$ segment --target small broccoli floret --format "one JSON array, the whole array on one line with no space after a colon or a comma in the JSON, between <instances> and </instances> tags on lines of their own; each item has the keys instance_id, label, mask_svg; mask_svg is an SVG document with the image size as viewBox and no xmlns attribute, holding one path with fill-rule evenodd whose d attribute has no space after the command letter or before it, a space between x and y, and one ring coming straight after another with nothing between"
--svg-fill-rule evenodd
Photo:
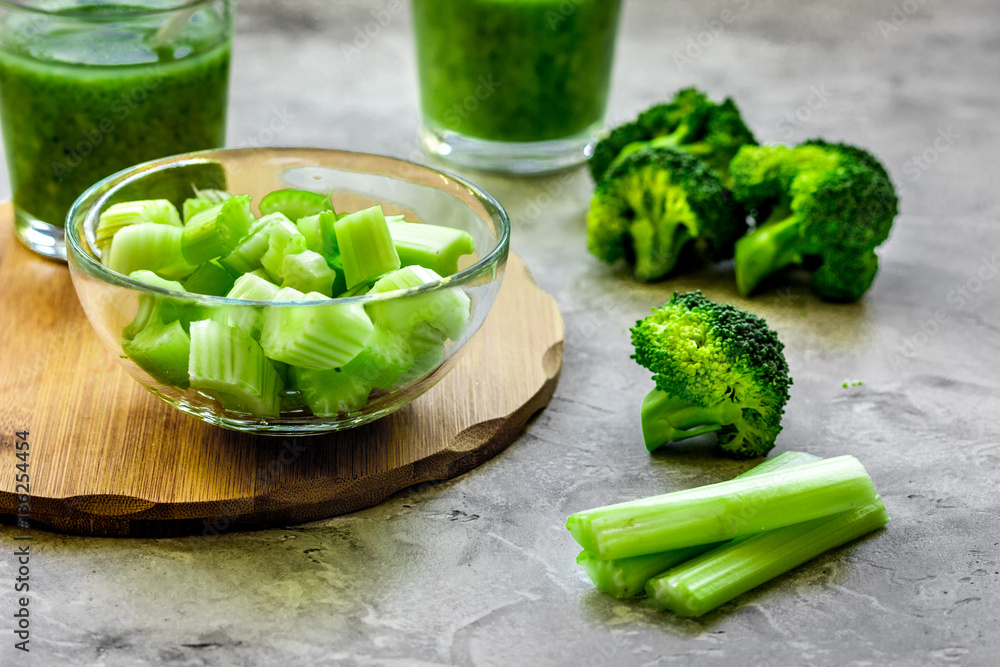
<instances>
[{"instance_id":1,"label":"small broccoli floret","mask_svg":"<svg viewBox=\"0 0 1000 667\"><path fill-rule=\"evenodd\" d=\"M641 412L643 435L647 448L651 451L667 443L715 432L719 448L734 458L765 456L773 447L779 431L791 381L781 341L760 317L728 304L718 304L695 292L674 293L671 300L632 327L633 359L654 373L655 388L644 399Z\"/></svg>"},{"instance_id":2,"label":"small broccoli floret","mask_svg":"<svg viewBox=\"0 0 1000 667\"><path fill-rule=\"evenodd\" d=\"M856 147L813 140L792 148L781 146L743 147L730 164L734 195L756 214L757 226L736 244L735 265L738 291L747 296L768 276L788 266L801 266L812 271L812 289L821 298L833 301L855 301L871 287L878 269L878 258L874 250L888 238L898 207L896 192L886 170L873 155Z\"/></svg>"},{"instance_id":3,"label":"small broccoli floret","mask_svg":"<svg viewBox=\"0 0 1000 667\"><path fill-rule=\"evenodd\" d=\"M625 258L634 265L634 274L639 280L650 281L663 277L674 268L683 250L690 247L705 260L716 261L732 257L734 243L746 230L745 214L716 174L704 163L679 150L666 147L647 147L628 156L616 164L597 187L588 215L588 248L594 255L609 263Z\"/></svg>"},{"instance_id":4,"label":"small broccoli floret","mask_svg":"<svg viewBox=\"0 0 1000 667\"><path fill-rule=\"evenodd\" d=\"M642 113L636 121L618 127L596 145L589 164L594 181L598 184L613 164L647 145L666 146L679 148L707 162L729 187L728 164L740 147L757 143L751 131L746 127L734 102L728 97L720 105L711 101L701 92L693 88L679 91L671 102L654 106Z\"/></svg>"}]
</instances>

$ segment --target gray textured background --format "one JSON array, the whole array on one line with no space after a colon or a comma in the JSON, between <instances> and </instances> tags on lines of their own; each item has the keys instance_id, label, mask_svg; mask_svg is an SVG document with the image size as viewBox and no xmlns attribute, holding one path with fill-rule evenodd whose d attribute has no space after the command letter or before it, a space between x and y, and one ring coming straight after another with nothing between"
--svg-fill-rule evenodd
<instances>
[{"instance_id":1,"label":"gray textured background","mask_svg":"<svg viewBox=\"0 0 1000 667\"><path fill-rule=\"evenodd\" d=\"M996 167L1000 141L1000 9L995 1L893 0L832 2L628 0L608 115L616 123L689 83L736 97L762 141L798 141L818 134L867 146L883 159L902 191L902 214L883 253L883 269L872 291L859 305L824 305L798 285L745 302L735 298L730 268L707 269L663 284L643 286L586 255L582 222L592 187L582 170L551 178L520 180L474 174L512 213L513 245L562 306L567 325L565 369L555 399L507 452L461 479L402 492L377 508L314 524L206 539L140 540L85 539L35 532L32 567L32 654L17 654L8 630L0 634L0 663L6 665L535 665L880 665L996 665L1000 603L999 398L1000 308ZM648 375L628 359L627 326L677 289L694 287L759 311L785 339L795 383L778 449L802 449L824 456L852 453L865 462L894 518L888 530L828 554L698 621L656 612L641 601L617 602L596 593L574 563L576 546L561 526L568 513L607 502L727 479L748 465L715 458L707 445L690 444L650 457L641 445L636 407L649 386ZM271 2L241 1L233 78L229 144L323 145L411 157L415 152L416 92L408 11L395 17L368 46L348 60L343 50L382 2ZM735 17L686 64L674 58L728 6ZM1 617L12 609L12 558L0 557ZM861 387L842 389L844 379L863 380Z\"/></svg>"}]
</instances>

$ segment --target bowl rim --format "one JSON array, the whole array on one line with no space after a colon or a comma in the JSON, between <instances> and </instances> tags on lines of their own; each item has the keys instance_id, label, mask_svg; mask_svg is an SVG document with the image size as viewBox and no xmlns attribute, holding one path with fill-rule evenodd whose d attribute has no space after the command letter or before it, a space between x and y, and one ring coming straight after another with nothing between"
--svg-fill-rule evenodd
<instances>
[{"instance_id":1,"label":"bowl rim","mask_svg":"<svg viewBox=\"0 0 1000 667\"><path fill-rule=\"evenodd\" d=\"M427 165L387 155L330 148L304 147L249 147L245 148L221 148L179 154L149 161L128 167L97 182L81 194L71 207L66 219L67 258L71 269L77 261L86 267L86 273L110 284L206 305L303 307L336 304L363 304L409 297L460 285L475 280L503 261L509 252L511 226L508 214L496 198L480 186L458 175ZM307 300L283 301L237 299L174 290L147 283L110 269L84 248L84 242L93 251L92 240L88 237L85 242L78 237L76 220L85 201L99 191L104 190L85 214L81 226L86 235L86 223L95 209L100 209L115 192L149 174L180 166L218 162L206 158L219 154L255 153L261 151L282 154L294 154L304 152L327 152L359 157L372 157L425 170L451 181L464 188L486 206L491 218L500 222L496 244L491 251L471 265L449 276L410 288L375 294Z\"/></svg>"}]
</instances>

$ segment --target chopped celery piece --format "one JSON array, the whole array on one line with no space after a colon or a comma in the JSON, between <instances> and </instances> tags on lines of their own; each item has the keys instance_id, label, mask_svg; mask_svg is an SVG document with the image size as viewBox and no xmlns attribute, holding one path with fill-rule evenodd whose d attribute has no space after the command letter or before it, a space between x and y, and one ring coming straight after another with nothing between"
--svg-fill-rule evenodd
<instances>
[{"instance_id":1,"label":"chopped celery piece","mask_svg":"<svg viewBox=\"0 0 1000 667\"><path fill-rule=\"evenodd\" d=\"M684 616L699 616L827 551L863 536L888 524L890 519L882 500L877 496L867 504L835 515L815 519L735 540L672 569L648 582L646 586L647 594L659 606Z\"/></svg>"},{"instance_id":2,"label":"chopped celery piece","mask_svg":"<svg viewBox=\"0 0 1000 667\"><path fill-rule=\"evenodd\" d=\"M270 192L260 201L259 208L262 215L279 212L295 222L301 218L315 215L325 211L333 211L333 206L328 196L322 194L304 190L286 189Z\"/></svg>"},{"instance_id":3,"label":"chopped celery piece","mask_svg":"<svg viewBox=\"0 0 1000 667\"><path fill-rule=\"evenodd\" d=\"M410 297L370 302L367 307L373 320L389 329L405 333L421 322L427 322L453 340L459 340L464 332L470 317L470 298L458 287L446 287ZM442 279L433 270L418 266L408 266L393 272L379 279L371 289L371 293L383 293L411 288Z\"/></svg>"},{"instance_id":4,"label":"chopped celery piece","mask_svg":"<svg viewBox=\"0 0 1000 667\"><path fill-rule=\"evenodd\" d=\"M359 354L372 336L374 327L361 304L326 303L314 306L275 306L265 308L261 344L269 358L295 366L319 370L342 367ZM291 288L282 288L273 300L281 301L326 300L325 296L315 293L303 294Z\"/></svg>"},{"instance_id":5,"label":"chopped celery piece","mask_svg":"<svg viewBox=\"0 0 1000 667\"><path fill-rule=\"evenodd\" d=\"M218 203L208 199L198 198L189 198L184 201L182 206L184 223L188 222L196 215L214 206Z\"/></svg>"},{"instance_id":6,"label":"chopped celery piece","mask_svg":"<svg viewBox=\"0 0 1000 667\"><path fill-rule=\"evenodd\" d=\"M194 272L196 267L188 263L182 253L182 228L173 226L153 223L141 223L122 228L115 235L105 260L105 264L114 271L127 275L139 270L148 270L170 279L181 279Z\"/></svg>"},{"instance_id":7,"label":"chopped celery piece","mask_svg":"<svg viewBox=\"0 0 1000 667\"><path fill-rule=\"evenodd\" d=\"M177 320L167 324L155 322L139 331L131 340L123 340L122 344L123 350L128 357L159 383L176 387L182 390L188 387L188 376L189 356L191 341L189 336Z\"/></svg>"},{"instance_id":8,"label":"chopped celery piece","mask_svg":"<svg viewBox=\"0 0 1000 667\"><path fill-rule=\"evenodd\" d=\"M235 277L225 268L216 262L212 261L202 265L184 281L184 287L187 292L192 293L215 296L225 296L232 288L235 282Z\"/></svg>"},{"instance_id":9,"label":"chopped celery piece","mask_svg":"<svg viewBox=\"0 0 1000 667\"><path fill-rule=\"evenodd\" d=\"M639 500L602 507L571 515L565 524L578 543L600 559L624 558L732 539L846 511L871 502L876 494L870 478L861 463L851 456L842 456L766 473Z\"/></svg>"},{"instance_id":10,"label":"chopped celery piece","mask_svg":"<svg viewBox=\"0 0 1000 667\"><path fill-rule=\"evenodd\" d=\"M300 391L303 399L314 415L320 417L334 416L341 413L359 410L366 405L372 387L353 377L336 369L318 370L289 366L289 384Z\"/></svg>"},{"instance_id":11,"label":"chopped celery piece","mask_svg":"<svg viewBox=\"0 0 1000 667\"><path fill-rule=\"evenodd\" d=\"M238 195L212 207L194 215L183 228L183 237L182 250L187 261L193 264L198 264L230 254L250 230L250 225L255 219L250 209L250 195Z\"/></svg>"},{"instance_id":12,"label":"chopped celery piece","mask_svg":"<svg viewBox=\"0 0 1000 667\"><path fill-rule=\"evenodd\" d=\"M246 237L243 238L234 250L218 261L233 273L238 275L251 272L262 268L261 259L269 248L270 232L273 224L278 220L288 220L279 214L263 217L253 223Z\"/></svg>"},{"instance_id":13,"label":"chopped celery piece","mask_svg":"<svg viewBox=\"0 0 1000 667\"><path fill-rule=\"evenodd\" d=\"M272 283L256 274L252 273L248 273L241 276L236 280L232 289L226 296L233 299L239 299L259 301L267 301L274 300L279 291L278 287Z\"/></svg>"},{"instance_id":14,"label":"chopped celery piece","mask_svg":"<svg viewBox=\"0 0 1000 667\"><path fill-rule=\"evenodd\" d=\"M109 207L100 215L98 225L95 231L95 240L99 248L104 252L117 232L125 227L138 224L149 223L162 224L178 227L182 225L180 216L176 208L170 201L161 199L117 203Z\"/></svg>"},{"instance_id":15,"label":"chopped celery piece","mask_svg":"<svg viewBox=\"0 0 1000 667\"><path fill-rule=\"evenodd\" d=\"M320 214L299 218L294 224L305 240L306 244L306 249L317 253L324 256L322 234L320 222Z\"/></svg>"},{"instance_id":16,"label":"chopped celery piece","mask_svg":"<svg viewBox=\"0 0 1000 667\"><path fill-rule=\"evenodd\" d=\"M578 555L577 562L587 573L597 589L618 599L633 597L644 592L645 583L651 578L675 566L716 547L720 543L712 543L663 552L621 559L601 560L585 550ZM820 460L820 457L801 452L784 452L739 475L736 479L757 475L775 470Z\"/></svg>"},{"instance_id":17,"label":"chopped celery piece","mask_svg":"<svg viewBox=\"0 0 1000 667\"><path fill-rule=\"evenodd\" d=\"M346 290L346 283L342 259L339 254L327 257L327 263L331 268L334 273L334 281L332 287L332 293L335 295L342 295ZM357 287L363 289L367 287L367 283ZM366 293L367 289L360 293Z\"/></svg>"},{"instance_id":18,"label":"chopped celery piece","mask_svg":"<svg viewBox=\"0 0 1000 667\"><path fill-rule=\"evenodd\" d=\"M427 323L421 323L406 335L406 339L413 353L414 360L409 370L404 373L400 379L401 383L424 377L443 363L446 355L444 334Z\"/></svg>"},{"instance_id":19,"label":"chopped celery piece","mask_svg":"<svg viewBox=\"0 0 1000 667\"><path fill-rule=\"evenodd\" d=\"M190 386L214 397L229 410L249 413L258 417L276 417L280 411L280 392L283 385L277 372L257 342L240 330L212 320L200 320L190 325L191 350L189 364Z\"/></svg>"},{"instance_id":20,"label":"chopped celery piece","mask_svg":"<svg viewBox=\"0 0 1000 667\"><path fill-rule=\"evenodd\" d=\"M366 346L358 355L342 368L343 374L353 377L369 387L388 389L397 383L403 375L412 367L414 360L414 353L407 341L401 334L376 327Z\"/></svg>"},{"instance_id":21,"label":"chopped celery piece","mask_svg":"<svg viewBox=\"0 0 1000 667\"><path fill-rule=\"evenodd\" d=\"M179 282L165 279L148 270L138 270L129 274L130 278L155 286L165 289L174 290L183 292L187 291L183 284Z\"/></svg>"},{"instance_id":22,"label":"chopped celery piece","mask_svg":"<svg viewBox=\"0 0 1000 667\"><path fill-rule=\"evenodd\" d=\"M270 228L268 247L266 251L260 259L261 265L276 284L282 281L281 270L286 256L297 254L306 250L306 244L305 239L292 222L279 213L275 213L275 218Z\"/></svg>"},{"instance_id":23,"label":"chopped celery piece","mask_svg":"<svg viewBox=\"0 0 1000 667\"><path fill-rule=\"evenodd\" d=\"M475 244L471 236L465 231L447 227L425 224L402 222L387 222L396 250L403 266L419 265L432 270L441 276L448 276L457 272L459 257L475 252Z\"/></svg>"},{"instance_id":24,"label":"chopped celery piece","mask_svg":"<svg viewBox=\"0 0 1000 667\"><path fill-rule=\"evenodd\" d=\"M290 287L302 292L315 292L332 299L333 294L332 290L335 276L334 271L328 265L323 256L316 252L310 250L306 250L300 253L286 256L282 264L280 272L283 280L282 287Z\"/></svg>"},{"instance_id":25,"label":"chopped celery piece","mask_svg":"<svg viewBox=\"0 0 1000 667\"><path fill-rule=\"evenodd\" d=\"M255 340L259 340L262 331L263 315L261 307L245 305L223 305L211 307L208 313L208 319L237 329Z\"/></svg>"},{"instance_id":26,"label":"chopped celery piece","mask_svg":"<svg viewBox=\"0 0 1000 667\"><path fill-rule=\"evenodd\" d=\"M380 206L375 206L343 217L335 222L335 230L338 246L343 264L347 289L373 281L383 275L400 268L400 260L392 241L386 221Z\"/></svg>"},{"instance_id":27,"label":"chopped celery piece","mask_svg":"<svg viewBox=\"0 0 1000 667\"><path fill-rule=\"evenodd\" d=\"M332 211L326 211L319 214L318 222L319 226L320 240L322 244L322 250L318 251L325 257L330 260L335 256L339 257L340 253L339 245L336 234L336 223L339 218L337 214ZM341 274L343 272L341 262Z\"/></svg>"}]
</instances>

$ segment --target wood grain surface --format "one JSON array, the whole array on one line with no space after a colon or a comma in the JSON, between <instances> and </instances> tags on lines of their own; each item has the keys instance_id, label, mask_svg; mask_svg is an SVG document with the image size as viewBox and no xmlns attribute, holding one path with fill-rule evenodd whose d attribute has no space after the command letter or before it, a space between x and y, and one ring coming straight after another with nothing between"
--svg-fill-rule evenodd
<instances>
[{"instance_id":1,"label":"wood grain surface","mask_svg":"<svg viewBox=\"0 0 1000 667\"><path fill-rule=\"evenodd\" d=\"M208 425L160 401L129 376L92 331L77 300L66 266L36 256L13 239L10 204L0 208L0 520L14 522L17 509L15 432L29 430L30 522L60 531L105 536L166 536L309 521L373 506L400 489L423 481L447 479L470 470L505 449L517 436L530 416L546 405L554 392L562 362L563 322L555 301L536 286L521 259L511 254L503 287L488 318L449 374L416 401L380 421L342 433L302 438L257 437Z\"/></svg>"}]
</instances>

